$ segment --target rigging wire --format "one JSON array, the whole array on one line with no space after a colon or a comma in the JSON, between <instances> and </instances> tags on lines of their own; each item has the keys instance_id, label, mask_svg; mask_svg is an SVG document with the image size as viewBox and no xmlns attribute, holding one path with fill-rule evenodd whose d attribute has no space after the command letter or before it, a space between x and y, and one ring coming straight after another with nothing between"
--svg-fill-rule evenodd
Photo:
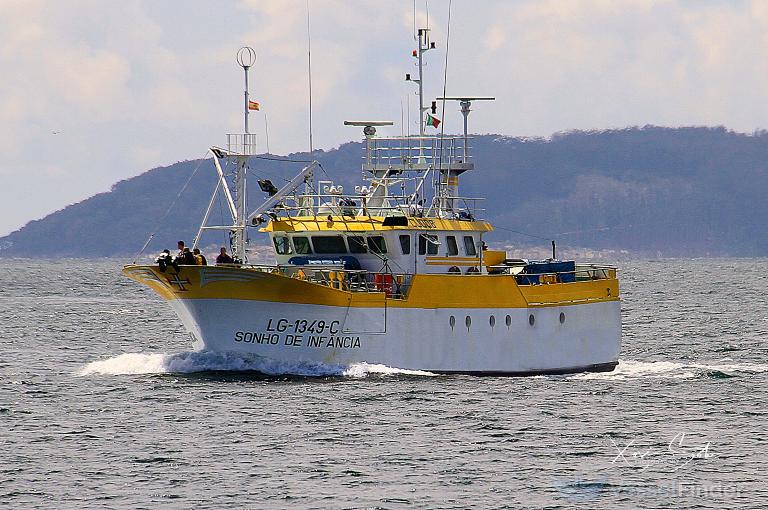
<instances>
[{"instance_id":1,"label":"rigging wire","mask_svg":"<svg viewBox=\"0 0 768 510\"><path fill-rule=\"evenodd\" d=\"M283 162L296 163L312 163L314 160L291 159L277 156L257 155L251 155L250 158L267 160Z\"/></svg>"},{"instance_id":2,"label":"rigging wire","mask_svg":"<svg viewBox=\"0 0 768 510\"><path fill-rule=\"evenodd\" d=\"M218 198L218 203L220 211L220 225L224 225L223 203L223 198L221 193L220 193L217 198ZM228 234L224 231L222 231L223 240L223 244L227 244L228 240Z\"/></svg>"},{"instance_id":3,"label":"rigging wire","mask_svg":"<svg viewBox=\"0 0 768 510\"><path fill-rule=\"evenodd\" d=\"M503 230L509 232L518 234L541 240L550 241L551 238L532 234L525 232L520 231L499 226L494 224L493 227L494 229Z\"/></svg>"},{"instance_id":4,"label":"rigging wire","mask_svg":"<svg viewBox=\"0 0 768 510\"><path fill-rule=\"evenodd\" d=\"M442 125L440 135L440 142L438 164L439 169L442 171L445 122L446 93L447 91L447 77L449 57L450 32L451 20L451 12L452 0L449 0L448 7L447 33L446 38L446 45L444 69L444 81L443 86L441 115L442 119ZM441 194L445 192L442 188L442 177L440 181L441 187Z\"/></svg>"},{"instance_id":5,"label":"rigging wire","mask_svg":"<svg viewBox=\"0 0 768 510\"><path fill-rule=\"evenodd\" d=\"M144 251L152 240L168 215L188 186L194 176L195 176L203 162L207 160L208 151L207 150L199 160L192 173L175 197L151 233L149 237L140 250L133 258L133 263L135 264L139 256L141 256Z\"/></svg>"}]
</instances>

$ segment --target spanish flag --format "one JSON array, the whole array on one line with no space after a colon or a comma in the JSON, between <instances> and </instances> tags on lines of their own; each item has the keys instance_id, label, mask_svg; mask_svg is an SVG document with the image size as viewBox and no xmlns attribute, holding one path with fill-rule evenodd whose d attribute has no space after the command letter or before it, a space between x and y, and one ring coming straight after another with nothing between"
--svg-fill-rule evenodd
<instances>
[{"instance_id":1,"label":"spanish flag","mask_svg":"<svg viewBox=\"0 0 768 510\"><path fill-rule=\"evenodd\" d=\"M249 100L248 103L248 109L251 110L260 110L260 106L259 102Z\"/></svg>"}]
</instances>

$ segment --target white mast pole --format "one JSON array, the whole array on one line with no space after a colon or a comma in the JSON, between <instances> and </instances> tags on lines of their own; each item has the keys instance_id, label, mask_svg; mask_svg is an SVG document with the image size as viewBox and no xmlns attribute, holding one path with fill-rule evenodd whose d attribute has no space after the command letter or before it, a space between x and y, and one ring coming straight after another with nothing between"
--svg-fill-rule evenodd
<instances>
[{"instance_id":1,"label":"white mast pole","mask_svg":"<svg viewBox=\"0 0 768 510\"><path fill-rule=\"evenodd\" d=\"M244 87L244 133L247 134L249 133L249 127L248 123L249 117L249 91L248 76L249 66L243 66L245 79L244 80L245 84Z\"/></svg>"},{"instance_id":2,"label":"white mast pole","mask_svg":"<svg viewBox=\"0 0 768 510\"><path fill-rule=\"evenodd\" d=\"M418 29L418 50L417 54L418 60L418 70L419 74L418 85L419 107L420 136L423 137L425 134L425 120L423 115L426 110L424 106L423 99L423 54L426 50L425 46L426 42L426 29Z\"/></svg>"},{"instance_id":3,"label":"white mast pole","mask_svg":"<svg viewBox=\"0 0 768 510\"><path fill-rule=\"evenodd\" d=\"M235 176L235 196L236 216L233 230L232 249L235 259L246 263L246 252L245 248L246 236L246 168L249 153L253 149L249 133L248 117L249 113L249 96L248 75L249 70L254 64L256 60L256 53L251 47L241 47L237 54L237 62L244 70L244 133L242 137L242 149L237 157L237 168Z\"/></svg>"}]
</instances>

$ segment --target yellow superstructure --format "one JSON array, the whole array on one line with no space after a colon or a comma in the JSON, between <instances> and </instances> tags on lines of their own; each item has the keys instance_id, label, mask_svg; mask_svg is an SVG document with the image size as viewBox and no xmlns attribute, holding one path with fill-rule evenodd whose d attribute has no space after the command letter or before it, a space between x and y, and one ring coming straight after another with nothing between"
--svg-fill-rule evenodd
<instances>
[{"instance_id":1,"label":"yellow superstructure","mask_svg":"<svg viewBox=\"0 0 768 510\"><path fill-rule=\"evenodd\" d=\"M265 227L259 230L263 232L331 232L340 233L376 231L419 230L429 231L488 232L494 231L492 225L485 221L463 221L437 218L407 217L407 225L384 225L386 217L378 216L357 216L353 217L329 215L325 217L315 216L301 216L281 218L269 222Z\"/></svg>"},{"instance_id":2,"label":"yellow superstructure","mask_svg":"<svg viewBox=\"0 0 768 510\"><path fill-rule=\"evenodd\" d=\"M276 269L272 271L259 268L182 266L178 274L172 267L162 272L155 266L128 265L122 271L130 279L146 284L167 300L182 299L232 299L352 307L384 306L398 308L525 308L533 306L557 306L619 300L619 285L614 273L605 278L553 284L519 285L512 275L484 275L420 274L411 276L407 291L395 297L386 297L383 291L355 291L348 288L349 274L338 289L328 281L313 281L289 276ZM587 270L585 274L595 274L595 270ZM334 272L343 275L344 271Z\"/></svg>"}]
</instances>

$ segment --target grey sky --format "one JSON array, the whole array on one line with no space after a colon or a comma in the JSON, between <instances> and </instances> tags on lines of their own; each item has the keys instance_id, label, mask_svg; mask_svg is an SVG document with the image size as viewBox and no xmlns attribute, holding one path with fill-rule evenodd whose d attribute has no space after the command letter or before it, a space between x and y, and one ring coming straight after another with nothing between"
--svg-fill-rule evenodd
<instances>
[{"instance_id":1,"label":"grey sky","mask_svg":"<svg viewBox=\"0 0 768 510\"><path fill-rule=\"evenodd\" d=\"M107 189L115 182L160 165L201 157L210 145L224 143L224 133L241 131L242 73L233 61L237 48L248 43L260 56L253 75L251 93L264 107L251 118L256 132L263 136L265 113L268 117L271 153L307 150L306 4L305 0L181 1L0 1L0 202L0 236L61 207ZM645 125L723 125L746 133L766 126L768 85L768 1L576 0L494 1L453 0L447 94L496 95L496 103L478 105L472 117L473 131L545 137L556 131ZM342 126L343 119L370 118L395 120L400 132L401 104L415 104L413 85L402 82L405 72L413 72L413 3L407 0L311 0L312 13L315 147L328 149L358 137L357 129ZM429 1L429 20L438 49L428 54L427 91L432 97L441 94L446 38L447 1ZM447 130L458 130L460 115L450 110L445 116ZM419 1L417 18L425 20L425 2Z\"/></svg>"}]
</instances>

